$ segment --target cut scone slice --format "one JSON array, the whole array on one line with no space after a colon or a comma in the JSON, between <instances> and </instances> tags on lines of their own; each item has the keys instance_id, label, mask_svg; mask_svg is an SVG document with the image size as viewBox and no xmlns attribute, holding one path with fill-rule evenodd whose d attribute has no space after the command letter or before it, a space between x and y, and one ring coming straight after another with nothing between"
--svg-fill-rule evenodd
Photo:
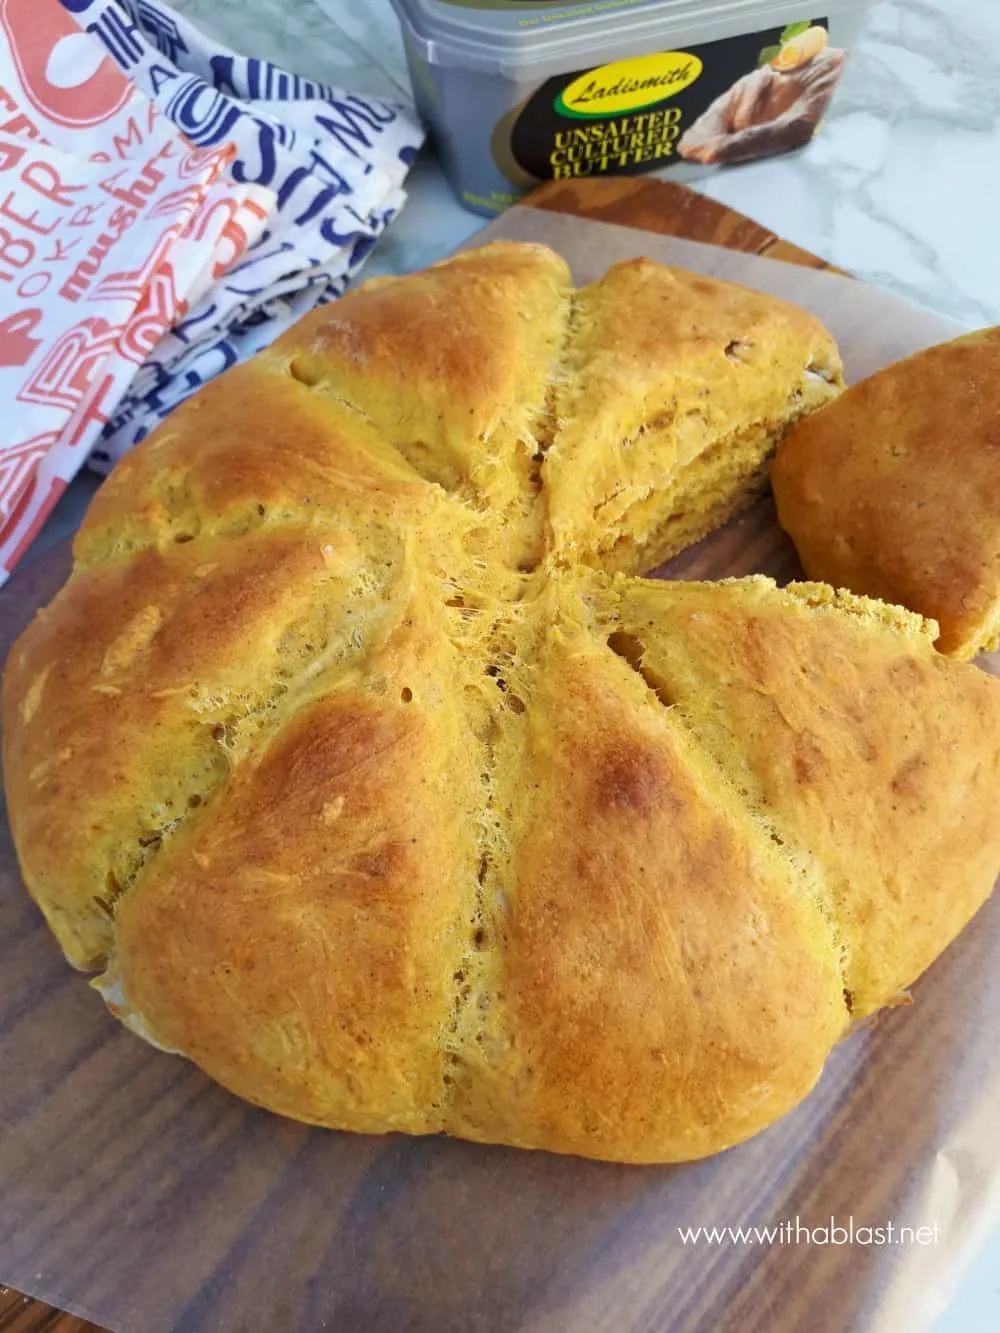
<instances>
[{"instance_id":1,"label":"cut scone slice","mask_svg":"<svg viewBox=\"0 0 1000 1333\"><path fill-rule=\"evenodd\" d=\"M638 582L621 586L610 639L716 763L721 779L743 799L803 873L823 887L825 908L844 952L844 984L856 1017L890 1003L932 963L989 896L1000 867L1000 807L995 799L1000 760L1000 685L974 666L948 661L932 647L937 627L908 612L817 585L793 585L784 590L759 577L716 584Z\"/></svg>"},{"instance_id":2,"label":"cut scone slice","mask_svg":"<svg viewBox=\"0 0 1000 1333\"><path fill-rule=\"evenodd\" d=\"M350 529L359 543L369 545L373 558L391 559L401 531L411 531L427 519L426 530L443 535L464 525L457 506L449 505L358 414L296 382L280 359L267 350L250 362L234 367L180 405L156 431L123 458L95 496L73 544L76 561L87 566L152 548L163 550L216 536L240 537L253 531L289 525Z\"/></svg>"},{"instance_id":3,"label":"cut scone slice","mask_svg":"<svg viewBox=\"0 0 1000 1333\"><path fill-rule=\"evenodd\" d=\"M577 292L556 398L557 429L542 470L553 556L570 564L582 560L607 568L632 572L650 569L712 530L751 502L766 486L766 468L776 444L794 421L833 398L842 388L842 367L834 340L812 315L777 299L739 286L639 259L614 266L602 279Z\"/></svg>"},{"instance_id":4,"label":"cut scone slice","mask_svg":"<svg viewBox=\"0 0 1000 1333\"><path fill-rule=\"evenodd\" d=\"M929 349L894 365L850 389L841 400L801 425L782 445L772 474L780 523L791 536L809 576L908 607L940 623L939 650L966 660L1000 641L1000 328L981 332Z\"/></svg>"},{"instance_id":5,"label":"cut scone slice","mask_svg":"<svg viewBox=\"0 0 1000 1333\"><path fill-rule=\"evenodd\" d=\"M451 687L457 653L440 631L436 615L416 598L387 642L349 668L318 679L313 696L266 739L186 825L118 905L112 965L98 985L125 1021L156 1043L187 1055L218 1081L245 1098L301 1120L361 1132L433 1132L443 1128L450 1083L449 1033L455 1017L456 973L468 949L478 858L476 827L482 794L476 754Z\"/></svg>"},{"instance_id":6,"label":"cut scone slice","mask_svg":"<svg viewBox=\"0 0 1000 1333\"><path fill-rule=\"evenodd\" d=\"M4 782L23 878L71 962L82 968L98 966L110 950L116 901L184 823L255 749L291 701L321 667L347 666L388 633L409 608L413 570L403 533L374 560L349 529L263 529L240 537L207 537L79 570L51 604L37 616L10 652L3 680Z\"/></svg>"},{"instance_id":7,"label":"cut scone slice","mask_svg":"<svg viewBox=\"0 0 1000 1333\"><path fill-rule=\"evenodd\" d=\"M414 276L374 280L347 297L310 313L274 345L275 355L287 357L292 374L353 406L428 479L490 508L486 545L508 558L530 560L537 555L538 534L532 531L538 450L549 429L551 377L566 334L572 282L566 261L544 246L497 243L461 254Z\"/></svg>"},{"instance_id":8,"label":"cut scone slice","mask_svg":"<svg viewBox=\"0 0 1000 1333\"><path fill-rule=\"evenodd\" d=\"M507 839L502 898L489 936L503 945L475 1010L480 1028L466 1031L450 1130L465 1137L621 1161L653 1162L695 1159L751 1136L795 1105L813 1087L831 1047L849 1026L835 935L816 902L802 892L784 857L679 724L607 645L556 609L532 671L519 686L524 698L502 752L508 777L496 807Z\"/></svg>"}]
</instances>

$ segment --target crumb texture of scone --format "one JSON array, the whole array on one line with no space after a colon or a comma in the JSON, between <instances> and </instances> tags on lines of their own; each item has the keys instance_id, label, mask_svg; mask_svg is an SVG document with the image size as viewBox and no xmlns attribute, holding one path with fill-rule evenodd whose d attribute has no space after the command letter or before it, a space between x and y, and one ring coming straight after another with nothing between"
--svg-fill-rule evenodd
<instances>
[{"instance_id":1,"label":"crumb texture of scone","mask_svg":"<svg viewBox=\"0 0 1000 1333\"><path fill-rule=\"evenodd\" d=\"M910 608L940 623L939 650L963 660L1000 645L1000 327L975 333L917 354L852 387L837 402L804 422L785 439L774 467L773 484L780 522L792 538L809 577Z\"/></svg>"},{"instance_id":2,"label":"crumb texture of scone","mask_svg":"<svg viewBox=\"0 0 1000 1333\"><path fill-rule=\"evenodd\" d=\"M640 259L614 266L603 278L576 293L571 313L571 335L554 393L555 427L545 464L545 495L553 558L619 570L649 570L710 532L760 496L767 484L767 467L779 441L798 419L837 396L843 384L839 354L827 331L805 311L747 289Z\"/></svg>"},{"instance_id":3,"label":"crumb texture of scone","mask_svg":"<svg viewBox=\"0 0 1000 1333\"><path fill-rule=\"evenodd\" d=\"M935 651L936 623L817 583L779 588L766 578L677 585L637 577L755 497L774 446L795 421L841 392L838 350L815 319L771 298L637 260L576 292L563 260L540 246L492 245L408 278L378 281L309 316L266 351L207 387L125 459L99 493L76 540L73 576L12 649L3 678L4 770L11 825L26 883L71 963L91 972L110 1009L149 1041L187 1056L240 1097L306 1122L360 1132L438 1133L625 1162L684 1161L724 1149L762 1130L806 1097L850 1023L897 1000L986 900L1000 864L1000 683Z\"/></svg>"}]
</instances>

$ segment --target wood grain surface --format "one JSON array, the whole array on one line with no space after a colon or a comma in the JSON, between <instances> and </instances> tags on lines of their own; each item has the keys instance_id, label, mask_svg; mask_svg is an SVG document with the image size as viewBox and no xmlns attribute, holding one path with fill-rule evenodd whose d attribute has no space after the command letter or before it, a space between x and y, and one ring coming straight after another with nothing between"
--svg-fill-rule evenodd
<instances>
[{"instance_id":1,"label":"wood grain surface","mask_svg":"<svg viewBox=\"0 0 1000 1333\"><path fill-rule=\"evenodd\" d=\"M648 178L608 177L561 182L556 180L543 185L521 203L545 210L628 226L660 234L705 242L802 266L844 273L819 257L787 241L749 217L688 188L671 182Z\"/></svg>"},{"instance_id":2,"label":"wood grain surface","mask_svg":"<svg viewBox=\"0 0 1000 1333\"><path fill-rule=\"evenodd\" d=\"M81 1318L56 1309L26 1296L8 1287L0 1286L0 1333L102 1333L96 1326Z\"/></svg>"},{"instance_id":3,"label":"wood grain surface","mask_svg":"<svg viewBox=\"0 0 1000 1333\"><path fill-rule=\"evenodd\" d=\"M651 1333L655 1330L831 1333L854 1327L871 1285L874 1259L846 1249L827 1252L821 1269L794 1264L780 1250L733 1252L678 1246L673 1221L678 1208L695 1223L734 1221L748 1171L760 1213L886 1213L905 1206L905 1181L886 1181L879 1168L889 1151L933 1156L944 1089L915 1053L922 1031L898 1012L836 1051L824 1078L825 1097L724 1158L680 1168L634 1169L438 1140L378 1139L313 1131L239 1103L186 1063L147 1048L107 1018L97 997L68 968L19 884L5 827L0 829L0 1057L6 1060L0 1084L0 1276L132 1333L314 1333ZM531 201L539 208L597 218L818 267L824 264L746 218L679 186L656 181L622 179L547 186ZM765 503L671 564L671 576L685 578L766 572L784 580L798 571L794 553ZM934 985L951 1027L940 1032L941 1042L970 1042L970 1056L987 1062L993 1049L962 1033L970 985L994 986L1000 911L981 918L935 970ZM63 547L21 570L0 599L0 644L9 644L32 609L50 597L65 576L69 555ZM96 1326L0 1287L0 1333L93 1333ZM829 1189L830 1167L842 1162L838 1188ZM859 1140L855 1127L862 1118L871 1131ZM900 1120L900 1104L922 1110Z\"/></svg>"}]
</instances>

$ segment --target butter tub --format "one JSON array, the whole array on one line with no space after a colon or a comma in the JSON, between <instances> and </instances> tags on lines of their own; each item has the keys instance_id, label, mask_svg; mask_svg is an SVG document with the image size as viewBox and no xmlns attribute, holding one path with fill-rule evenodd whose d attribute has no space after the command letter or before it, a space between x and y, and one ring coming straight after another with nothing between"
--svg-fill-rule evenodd
<instances>
[{"instance_id":1,"label":"butter tub","mask_svg":"<svg viewBox=\"0 0 1000 1333\"><path fill-rule=\"evenodd\" d=\"M612 174L664 173L682 182L728 166L803 147L812 138L830 103L869 0L829 0L821 13L805 10L800 0L772 4L757 0L613 0L391 0L400 21L417 106L429 126L446 173L462 203L474 212L494 217L542 181Z\"/></svg>"}]
</instances>

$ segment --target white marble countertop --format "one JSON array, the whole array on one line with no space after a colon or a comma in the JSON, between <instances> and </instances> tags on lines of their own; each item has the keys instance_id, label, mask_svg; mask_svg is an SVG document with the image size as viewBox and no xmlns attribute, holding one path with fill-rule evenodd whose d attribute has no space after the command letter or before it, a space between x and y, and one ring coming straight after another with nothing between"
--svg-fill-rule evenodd
<instances>
[{"instance_id":1,"label":"white marble countertop","mask_svg":"<svg viewBox=\"0 0 1000 1333\"><path fill-rule=\"evenodd\" d=\"M697 187L846 270L976 327L1000 321L1000 0L883 0L873 5L826 123L807 152L718 172ZM387 0L325 0L336 20L306 0L173 0L176 7L244 53L265 55L288 68L355 91L410 98L399 32ZM432 160L424 158L410 177L410 202L372 257L365 274L401 272L421 267L449 252L484 223L458 206ZM937 1333L996 1333L1000 1326L1000 1236L989 1240ZM97 482L92 478L75 482L43 534L32 555L72 529Z\"/></svg>"},{"instance_id":2,"label":"white marble countertop","mask_svg":"<svg viewBox=\"0 0 1000 1333\"><path fill-rule=\"evenodd\" d=\"M996 257L1000 203L1000 3L996 0L886 0L873 6L822 131L807 152L721 171L696 186L847 270L974 326L1000 322L1000 259ZM174 0L175 6L243 51L263 54L302 73L364 91L410 96L400 36L388 0L325 0L338 17L334 21L308 0ZM413 180L411 203L373 257L369 270L400 271L422 266L442 256L484 223L457 206L436 168L426 162Z\"/></svg>"}]
</instances>

